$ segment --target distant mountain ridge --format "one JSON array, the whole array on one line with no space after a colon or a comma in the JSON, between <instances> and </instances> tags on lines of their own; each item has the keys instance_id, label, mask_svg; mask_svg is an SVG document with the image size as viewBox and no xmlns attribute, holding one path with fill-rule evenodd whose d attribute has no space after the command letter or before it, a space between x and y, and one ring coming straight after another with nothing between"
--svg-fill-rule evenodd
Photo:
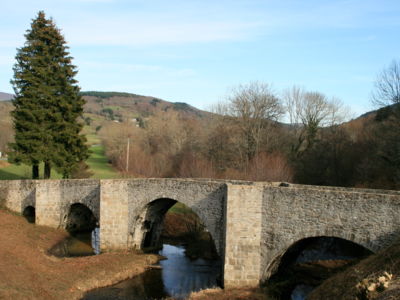
<instances>
[{"instance_id":1,"label":"distant mountain ridge","mask_svg":"<svg viewBox=\"0 0 400 300\"><path fill-rule=\"evenodd\" d=\"M12 94L1 92L0 93L0 101L8 101L13 99L14 95Z\"/></svg>"},{"instance_id":2,"label":"distant mountain ridge","mask_svg":"<svg viewBox=\"0 0 400 300\"><path fill-rule=\"evenodd\" d=\"M112 114L116 119L124 119L136 117L147 117L159 111L177 111L181 112L188 117L201 118L210 116L210 113L196 108L184 102L171 102L158 98L150 96L146 96L130 93L121 92L83 91L79 93L86 101L84 109L84 113L93 113L99 115L108 115ZM13 99L14 95L8 93L0 92L0 101L9 101Z\"/></svg>"},{"instance_id":3,"label":"distant mountain ridge","mask_svg":"<svg viewBox=\"0 0 400 300\"><path fill-rule=\"evenodd\" d=\"M100 115L109 114L118 119L128 119L134 117L147 117L158 112L178 111L189 117L201 118L210 116L211 113L198 109L184 102L171 102L158 98L150 96L145 96L131 93L117 92L84 91L79 94L86 100L86 103L84 111L87 113L92 113Z\"/></svg>"}]
</instances>

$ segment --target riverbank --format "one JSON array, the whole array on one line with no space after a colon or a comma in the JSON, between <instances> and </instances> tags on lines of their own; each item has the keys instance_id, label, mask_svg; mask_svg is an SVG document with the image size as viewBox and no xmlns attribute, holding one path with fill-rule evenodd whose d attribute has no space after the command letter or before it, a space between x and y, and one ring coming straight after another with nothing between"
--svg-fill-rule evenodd
<instances>
[{"instance_id":1,"label":"riverbank","mask_svg":"<svg viewBox=\"0 0 400 300\"><path fill-rule=\"evenodd\" d=\"M339 299L344 300L389 300L400 299L400 241L393 245L377 253L372 255L367 258L326 280L309 295L307 299L312 300L324 299L329 300Z\"/></svg>"},{"instance_id":2,"label":"riverbank","mask_svg":"<svg viewBox=\"0 0 400 300\"><path fill-rule=\"evenodd\" d=\"M64 231L36 225L29 223L22 217L4 210L0 208L0 299L80 299L88 291L96 288L113 284L125 279L135 276L145 271L149 265L156 263L160 257L156 255L127 252L107 253L96 256L69 258L57 258L48 254L48 250L53 246L66 238L68 234Z\"/></svg>"}]
</instances>

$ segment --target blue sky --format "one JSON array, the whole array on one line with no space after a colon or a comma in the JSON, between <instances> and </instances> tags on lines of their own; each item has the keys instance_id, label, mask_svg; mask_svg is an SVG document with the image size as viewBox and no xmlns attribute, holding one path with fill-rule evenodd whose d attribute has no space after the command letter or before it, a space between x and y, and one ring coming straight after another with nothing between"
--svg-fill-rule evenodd
<instances>
[{"instance_id":1,"label":"blue sky","mask_svg":"<svg viewBox=\"0 0 400 300\"><path fill-rule=\"evenodd\" d=\"M280 0L185 0L146 0L2 0L0 6L0 91L12 92L10 81L17 47L21 47L24 42L24 33L39 10L44 10L48 17L52 17L65 36L79 71L77 78L83 90L120 91L153 96L175 102L185 102L203 109L224 98L233 86L254 81L268 82L278 94L285 88L296 85L337 97L350 107L355 115L371 110L370 96L377 73L400 55L400 1L396 0Z\"/></svg>"}]
</instances>

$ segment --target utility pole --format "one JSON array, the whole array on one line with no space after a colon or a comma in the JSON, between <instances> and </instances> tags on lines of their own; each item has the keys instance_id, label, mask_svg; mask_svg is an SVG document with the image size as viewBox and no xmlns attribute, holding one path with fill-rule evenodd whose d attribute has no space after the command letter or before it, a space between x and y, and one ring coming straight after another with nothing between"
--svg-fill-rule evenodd
<instances>
[{"instance_id":1,"label":"utility pole","mask_svg":"<svg viewBox=\"0 0 400 300\"><path fill-rule=\"evenodd\" d=\"M127 143L127 149L126 164L126 172L128 172L129 166L129 151L130 143L130 139L128 136Z\"/></svg>"}]
</instances>

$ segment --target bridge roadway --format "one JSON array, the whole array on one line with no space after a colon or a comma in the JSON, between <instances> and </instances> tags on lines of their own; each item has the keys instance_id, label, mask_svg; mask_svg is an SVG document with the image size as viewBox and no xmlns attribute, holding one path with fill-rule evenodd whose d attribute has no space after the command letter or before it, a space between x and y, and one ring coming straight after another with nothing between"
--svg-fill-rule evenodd
<instances>
[{"instance_id":1,"label":"bridge roadway","mask_svg":"<svg viewBox=\"0 0 400 300\"><path fill-rule=\"evenodd\" d=\"M390 245L399 238L400 224L400 191L394 191L357 189L311 186L281 183L229 181L200 179L132 179L102 180L85 179L81 180L20 180L0 181L0 198L10 210L21 213L28 207L34 207L36 212L36 224L65 229L72 205L80 204L88 207L101 226L101 251L140 248L146 243L150 245L156 243L160 233L164 214L177 201L189 206L200 218L213 238L217 249L223 261L224 286L229 287L254 286L267 279L279 266L281 258L290 247L297 242L310 237L337 237L356 243L374 252Z\"/></svg>"}]
</instances>

